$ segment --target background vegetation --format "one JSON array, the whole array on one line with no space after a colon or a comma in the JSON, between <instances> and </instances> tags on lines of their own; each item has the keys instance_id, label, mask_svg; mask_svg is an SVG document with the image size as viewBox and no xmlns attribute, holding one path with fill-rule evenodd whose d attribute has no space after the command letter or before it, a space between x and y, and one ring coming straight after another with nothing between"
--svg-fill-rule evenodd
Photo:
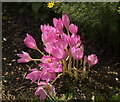
<instances>
[{"instance_id":1,"label":"background vegetation","mask_svg":"<svg viewBox=\"0 0 120 102\"><path fill-rule=\"evenodd\" d=\"M120 3L110 2L75 2L68 2L58 2L52 7L54 8L47 8L47 3L18 3L18 4L21 8L19 12L22 13L31 13L29 14L34 15L35 18L41 21L44 21L44 23L51 22L52 22L51 18L55 17L59 17L63 14L66 13L70 16L71 22L73 22L77 25L79 26L79 32L88 38L95 39L96 36L99 36L105 39L116 47L118 47L120 43L120 36L119 32L120 24L120 15L117 11L119 6L120 6Z\"/></svg>"}]
</instances>

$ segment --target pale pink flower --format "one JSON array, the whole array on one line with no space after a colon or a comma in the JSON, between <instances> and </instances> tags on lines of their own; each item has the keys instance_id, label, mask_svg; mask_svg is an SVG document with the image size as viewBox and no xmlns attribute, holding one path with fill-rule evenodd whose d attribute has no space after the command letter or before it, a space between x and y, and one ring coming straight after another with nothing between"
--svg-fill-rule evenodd
<instances>
[{"instance_id":1,"label":"pale pink flower","mask_svg":"<svg viewBox=\"0 0 120 102\"><path fill-rule=\"evenodd\" d=\"M52 56L46 55L47 56L43 56L40 61L42 61L42 63L51 63L52 61Z\"/></svg>"},{"instance_id":2,"label":"pale pink flower","mask_svg":"<svg viewBox=\"0 0 120 102\"><path fill-rule=\"evenodd\" d=\"M53 19L53 23L55 27L61 29L62 31L63 28L63 24L61 18L58 19L54 18Z\"/></svg>"},{"instance_id":3,"label":"pale pink flower","mask_svg":"<svg viewBox=\"0 0 120 102\"><path fill-rule=\"evenodd\" d=\"M62 15L62 21L64 26L65 26L68 31L70 23L70 22L69 18L67 14L63 14L65 15Z\"/></svg>"},{"instance_id":4,"label":"pale pink flower","mask_svg":"<svg viewBox=\"0 0 120 102\"><path fill-rule=\"evenodd\" d=\"M72 34L72 35L69 40L69 43L70 47L76 46L76 47L80 46L81 42L80 37L79 35Z\"/></svg>"},{"instance_id":5,"label":"pale pink flower","mask_svg":"<svg viewBox=\"0 0 120 102\"><path fill-rule=\"evenodd\" d=\"M70 33L75 34L78 32L78 26L74 25L75 24L70 24L69 29Z\"/></svg>"},{"instance_id":6,"label":"pale pink flower","mask_svg":"<svg viewBox=\"0 0 120 102\"><path fill-rule=\"evenodd\" d=\"M50 93L48 94L54 94L55 92L55 87L50 84L50 83L43 81L42 81L39 83L37 84L41 86L39 87L42 87Z\"/></svg>"},{"instance_id":7,"label":"pale pink flower","mask_svg":"<svg viewBox=\"0 0 120 102\"><path fill-rule=\"evenodd\" d=\"M53 23L56 29L58 34L62 35L63 33L63 24L61 18L58 19L54 18L53 19Z\"/></svg>"},{"instance_id":8,"label":"pale pink flower","mask_svg":"<svg viewBox=\"0 0 120 102\"><path fill-rule=\"evenodd\" d=\"M32 59L28 53L23 51L21 52L24 54L17 54L18 58L19 57L21 58L16 61L19 63L25 63L31 61Z\"/></svg>"},{"instance_id":9,"label":"pale pink flower","mask_svg":"<svg viewBox=\"0 0 120 102\"><path fill-rule=\"evenodd\" d=\"M65 49L67 48L69 43L70 35L67 35L64 33L62 34L60 39L57 39L59 40L55 42L55 45L58 47Z\"/></svg>"},{"instance_id":10,"label":"pale pink flower","mask_svg":"<svg viewBox=\"0 0 120 102\"><path fill-rule=\"evenodd\" d=\"M55 46L55 44L53 43L46 43L45 46L44 50L48 53L51 54L53 46Z\"/></svg>"},{"instance_id":11,"label":"pale pink flower","mask_svg":"<svg viewBox=\"0 0 120 102\"><path fill-rule=\"evenodd\" d=\"M72 55L74 59L78 60L82 58L83 58L83 54L84 54L83 50L81 48L77 48L75 45L74 47L70 48L71 55Z\"/></svg>"},{"instance_id":12,"label":"pale pink flower","mask_svg":"<svg viewBox=\"0 0 120 102\"><path fill-rule=\"evenodd\" d=\"M41 71L40 71L36 69L30 69L30 71L33 71L31 73L27 74L28 75L24 78L32 80L31 81L31 83L36 82L34 81L38 80L38 83L41 77Z\"/></svg>"},{"instance_id":13,"label":"pale pink flower","mask_svg":"<svg viewBox=\"0 0 120 102\"><path fill-rule=\"evenodd\" d=\"M66 58L68 55L66 51L62 48L58 47L53 47L51 52L52 56L60 60Z\"/></svg>"},{"instance_id":14,"label":"pale pink flower","mask_svg":"<svg viewBox=\"0 0 120 102\"><path fill-rule=\"evenodd\" d=\"M47 91L52 97L55 93L55 88L53 86L46 82L42 81L39 83L37 84L40 85L37 89L35 93L36 96L39 96L40 100L43 101L44 101L45 97L46 99Z\"/></svg>"},{"instance_id":15,"label":"pale pink flower","mask_svg":"<svg viewBox=\"0 0 120 102\"><path fill-rule=\"evenodd\" d=\"M59 36L58 32L57 31L54 27L47 25L43 25L45 26L41 25L42 36L42 40L44 43L45 46L47 42L48 43L51 43L57 40L58 40Z\"/></svg>"},{"instance_id":16,"label":"pale pink flower","mask_svg":"<svg viewBox=\"0 0 120 102\"><path fill-rule=\"evenodd\" d=\"M38 65L39 66L43 68L42 70L46 71L46 70L51 73L58 72L62 72L62 64L59 63L61 62L57 61L59 60L55 58L47 55L48 56L43 56L41 60L43 62Z\"/></svg>"},{"instance_id":17,"label":"pale pink flower","mask_svg":"<svg viewBox=\"0 0 120 102\"><path fill-rule=\"evenodd\" d=\"M27 37L25 37L24 42L25 45L29 48L33 49L37 49L36 41L35 40L31 35L27 34L26 33Z\"/></svg>"},{"instance_id":18,"label":"pale pink flower","mask_svg":"<svg viewBox=\"0 0 120 102\"><path fill-rule=\"evenodd\" d=\"M46 96L46 93L44 89L42 88L44 87L38 87L35 93L36 96L39 96L39 98L41 101L45 100Z\"/></svg>"},{"instance_id":19,"label":"pale pink flower","mask_svg":"<svg viewBox=\"0 0 120 102\"><path fill-rule=\"evenodd\" d=\"M92 66L93 65L97 64L98 63L98 59L96 55L94 54L92 54L88 56L87 59L88 64Z\"/></svg>"},{"instance_id":20,"label":"pale pink flower","mask_svg":"<svg viewBox=\"0 0 120 102\"><path fill-rule=\"evenodd\" d=\"M49 71L53 69L49 68L44 68L46 69L43 68L41 75L41 79L47 81L45 82L49 82L51 79L55 79L56 77L56 73L55 72L51 72Z\"/></svg>"}]
</instances>

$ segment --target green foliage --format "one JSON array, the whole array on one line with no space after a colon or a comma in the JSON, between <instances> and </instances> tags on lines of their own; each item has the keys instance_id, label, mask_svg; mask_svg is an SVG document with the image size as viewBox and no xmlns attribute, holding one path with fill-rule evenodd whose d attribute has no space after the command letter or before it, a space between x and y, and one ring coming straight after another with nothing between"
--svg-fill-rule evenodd
<instances>
[{"instance_id":1,"label":"green foliage","mask_svg":"<svg viewBox=\"0 0 120 102\"><path fill-rule=\"evenodd\" d=\"M51 21L51 17L52 19L54 15L55 15L53 11L51 11L53 10L47 7L47 3L43 2L27 2L23 3L25 2L21 3L23 2L19 2L17 3L16 3L19 7L20 8L19 11L21 14L27 14L31 15L41 22L45 21L43 22L46 23Z\"/></svg>"},{"instance_id":2,"label":"green foliage","mask_svg":"<svg viewBox=\"0 0 120 102\"><path fill-rule=\"evenodd\" d=\"M58 3L56 7L55 5L54 11L55 10L59 13L67 13L70 17L71 20L79 25L79 29L88 37L94 37L100 35L104 37L105 37L106 40L111 41L112 41L113 44L119 44L120 42L120 36L119 32L120 24L120 15L117 11L118 7L119 7L119 3L105 2L102 3L98 2L99 3L91 2L80 2L74 3L70 2L72 3Z\"/></svg>"},{"instance_id":3,"label":"green foliage","mask_svg":"<svg viewBox=\"0 0 120 102\"><path fill-rule=\"evenodd\" d=\"M120 95L113 95L110 100L112 101L110 102L119 102L120 100Z\"/></svg>"},{"instance_id":4,"label":"green foliage","mask_svg":"<svg viewBox=\"0 0 120 102\"><path fill-rule=\"evenodd\" d=\"M117 11L117 10L120 5L119 3L111 2L70 2L68 3L64 2L56 3L54 7L50 9L50 8L47 7L47 3L41 2L28 2L26 3L17 3L20 8L20 13L27 13L31 14L37 19L41 21L44 21L44 23L52 21L51 20L51 18L56 17L59 15L66 13L70 16L71 22L76 23L74 24L79 25L79 30L84 33L86 37L95 39L94 38L99 35L103 37L108 41L112 42L115 45L113 46L118 46L120 43L120 36L119 32L120 24L120 15Z\"/></svg>"},{"instance_id":5,"label":"green foliage","mask_svg":"<svg viewBox=\"0 0 120 102\"><path fill-rule=\"evenodd\" d=\"M39 13L38 12L40 8L40 4L38 3L32 3L32 9L35 13Z\"/></svg>"}]
</instances>

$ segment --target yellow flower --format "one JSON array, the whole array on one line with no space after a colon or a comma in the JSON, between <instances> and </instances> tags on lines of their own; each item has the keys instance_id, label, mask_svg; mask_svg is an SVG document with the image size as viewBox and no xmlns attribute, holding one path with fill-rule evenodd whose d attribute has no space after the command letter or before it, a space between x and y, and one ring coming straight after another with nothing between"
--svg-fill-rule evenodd
<instances>
[{"instance_id":1,"label":"yellow flower","mask_svg":"<svg viewBox=\"0 0 120 102\"><path fill-rule=\"evenodd\" d=\"M119 13L120 15L120 10L117 10Z\"/></svg>"},{"instance_id":2,"label":"yellow flower","mask_svg":"<svg viewBox=\"0 0 120 102\"><path fill-rule=\"evenodd\" d=\"M120 15L120 8L119 6L118 8L119 10L116 11L119 12Z\"/></svg>"},{"instance_id":3,"label":"yellow flower","mask_svg":"<svg viewBox=\"0 0 120 102\"><path fill-rule=\"evenodd\" d=\"M55 5L54 2L49 2L47 5L47 7L51 8Z\"/></svg>"}]
</instances>

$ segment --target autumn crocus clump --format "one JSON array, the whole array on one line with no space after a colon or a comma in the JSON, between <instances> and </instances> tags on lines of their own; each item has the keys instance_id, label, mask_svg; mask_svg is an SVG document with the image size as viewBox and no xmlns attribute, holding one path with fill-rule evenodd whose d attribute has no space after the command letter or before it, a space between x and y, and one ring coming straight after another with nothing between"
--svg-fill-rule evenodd
<instances>
[{"instance_id":1,"label":"autumn crocus clump","mask_svg":"<svg viewBox=\"0 0 120 102\"><path fill-rule=\"evenodd\" d=\"M17 54L18 58L19 57L21 58L17 60L19 64L20 63L24 63L32 61L38 61L38 68L33 69L29 69L29 71L31 71L26 77L26 79L30 79L32 84L33 83L35 82L38 86L37 89L35 93L36 96L39 96L40 100L44 100L46 97L47 95L50 99L54 99L52 98L51 97L55 95L55 89L53 85L56 80L62 75L64 75L67 73L76 80L83 80L86 76L87 78L87 74L90 69L90 67L96 64L97 64L98 60L97 56L95 54L87 55L89 56L84 55L84 46L81 40L79 35L77 35L78 31L78 26L75 25L71 23L67 14L62 15L62 18L56 19L58 18L53 18L53 25L55 26L51 26L48 24L40 25L40 30L42 31L42 35L41 37L44 45L44 49L47 54L46 55L38 48L35 40L31 35L27 34L24 40L24 44L29 48L39 51L43 56L43 57L39 59L35 59L31 58L29 54L26 52L22 51L23 54Z\"/></svg>"}]
</instances>

